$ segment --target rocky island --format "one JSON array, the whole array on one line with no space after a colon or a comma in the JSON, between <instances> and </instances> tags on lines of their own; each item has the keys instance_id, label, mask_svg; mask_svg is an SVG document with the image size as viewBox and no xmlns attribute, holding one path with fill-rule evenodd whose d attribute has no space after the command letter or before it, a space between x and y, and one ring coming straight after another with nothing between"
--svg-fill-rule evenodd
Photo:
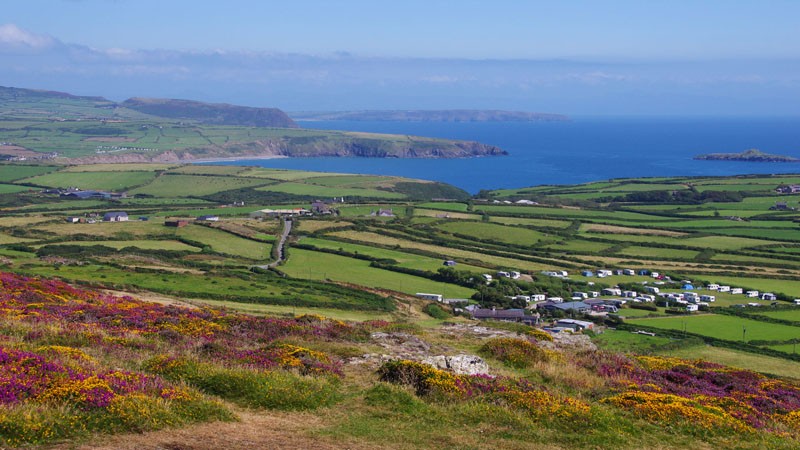
<instances>
[{"instance_id":1,"label":"rocky island","mask_svg":"<svg viewBox=\"0 0 800 450\"><path fill-rule=\"evenodd\" d=\"M763 152L757 149L750 149L739 153L720 153L702 154L694 157L693 159L698 160L732 161L755 162L800 162L800 159L794 157L782 155L771 154Z\"/></svg>"}]
</instances>

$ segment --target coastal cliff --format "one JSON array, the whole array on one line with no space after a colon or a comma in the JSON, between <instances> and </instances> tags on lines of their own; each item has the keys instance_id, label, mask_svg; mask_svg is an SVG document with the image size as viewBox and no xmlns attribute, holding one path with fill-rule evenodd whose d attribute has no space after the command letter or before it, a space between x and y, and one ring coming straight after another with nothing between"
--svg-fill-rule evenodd
<instances>
[{"instance_id":1,"label":"coastal cliff","mask_svg":"<svg viewBox=\"0 0 800 450\"><path fill-rule=\"evenodd\" d=\"M495 146L469 141L455 141L421 138L410 138L403 140L379 139L367 139L355 137L349 137L347 132L333 138L325 136L300 142L296 139L271 139L234 143L218 146L207 146L172 150L156 154L134 153L98 155L73 159L69 162L80 164L107 163L160 162L185 162L202 160L295 157L356 157L379 158L462 158L492 156L505 156L507 152Z\"/></svg>"}]
</instances>

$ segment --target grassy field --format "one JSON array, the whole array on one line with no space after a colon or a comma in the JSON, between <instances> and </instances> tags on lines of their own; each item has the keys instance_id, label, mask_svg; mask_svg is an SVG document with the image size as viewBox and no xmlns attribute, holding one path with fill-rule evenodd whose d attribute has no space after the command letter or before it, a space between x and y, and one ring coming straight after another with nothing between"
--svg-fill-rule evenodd
<instances>
[{"instance_id":1,"label":"grassy field","mask_svg":"<svg viewBox=\"0 0 800 450\"><path fill-rule=\"evenodd\" d=\"M309 184L297 182L284 182L259 188L259 190L299 195L320 197L324 198L345 197L383 198L390 199L403 199L407 197L403 194L368 188L329 186Z\"/></svg>"},{"instance_id":2,"label":"grassy field","mask_svg":"<svg viewBox=\"0 0 800 450\"><path fill-rule=\"evenodd\" d=\"M153 171L127 171L123 172L117 171L115 172L57 172L25 179L19 181L37 185L56 188L57 187L76 187L83 190L97 190L122 191L134 186L140 186L148 183L155 179L156 175Z\"/></svg>"},{"instance_id":3,"label":"grassy field","mask_svg":"<svg viewBox=\"0 0 800 450\"><path fill-rule=\"evenodd\" d=\"M8 194L13 193L22 192L36 189L31 187L8 184L0 184L0 194Z\"/></svg>"},{"instance_id":4,"label":"grassy field","mask_svg":"<svg viewBox=\"0 0 800 450\"><path fill-rule=\"evenodd\" d=\"M557 264L549 265L510 258L490 255L476 251L471 251L451 248L444 246L415 242L411 240L405 240L369 232L360 232L344 231L332 233L332 235L357 241L365 244L374 243L389 246L396 246L399 248L416 249L442 255L442 257L459 259L469 261L480 261L508 269L514 269L534 271L538 271L550 268L559 268Z\"/></svg>"},{"instance_id":5,"label":"grassy field","mask_svg":"<svg viewBox=\"0 0 800 450\"><path fill-rule=\"evenodd\" d=\"M800 307L790 310L773 310L757 311L756 314L774 318L783 320L794 321L800 322Z\"/></svg>"},{"instance_id":6,"label":"grassy field","mask_svg":"<svg viewBox=\"0 0 800 450\"><path fill-rule=\"evenodd\" d=\"M31 166L12 164L0 164L0 182L5 182L18 180L44 174L58 169L58 167L52 166Z\"/></svg>"},{"instance_id":7,"label":"grassy field","mask_svg":"<svg viewBox=\"0 0 800 450\"><path fill-rule=\"evenodd\" d=\"M523 246L531 246L549 238L548 236L536 231L524 228L481 222L465 222L459 221L445 223L436 227L439 229L451 233L472 236L482 240L493 240Z\"/></svg>"},{"instance_id":8,"label":"grassy field","mask_svg":"<svg viewBox=\"0 0 800 450\"><path fill-rule=\"evenodd\" d=\"M800 362L728 349L709 346L690 346L690 347L674 349L660 353L671 356L689 359L700 359L776 376L795 378L800 371Z\"/></svg>"},{"instance_id":9,"label":"grassy field","mask_svg":"<svg viewBox=\"0 0 800 450\"><path fill-rule=\"evenodd\" d=\"M323 239L311 238L303 238L300 243L308 245L312 245L319 248L335 250L342 250L351 253L359 254L381 259L392 259L397 261L399 267L436 272L438 269L443 267L443 260L394 250L390 250L364 245ZM461 264L457 266L459 270L466 270L479 273L483 273L487 269L466 264Z\"/></svg>"},{"instance_id":10,"label":"grassy field","mask_svg":"<svg viewBox=\"0 0 800 450\"><path fill-rule=\"evenodd\" d=\"M250 187L261 186L269 182L261 179L195 175L162 175L147 185L130 191L131 194L144 194L169 197L193 197L213 194L224 191Z\"/></svg>"},{"instance_id":11,"label":"grassy field","mask_svg":"<svg viewBox=\"0 0 800 450\"><path fill-rule=\"evenodd\" d=\"M175 235L179 237L202 243L208 246L214 251L231 255L259 261L268 260L270 257L271 245L242 238L227 232L198 225L192 225L176 229Z\"/></svg>"},{"instance_id":12,"label":"grassy field","mask_svg":"<svg viewBox=\"0 0 800 450\"><path fill-rule=\"evenodd\" d=\"M279 269L293 277L306 279L323 280L327 279L355 284L372 288L379 287L413 295L418 292L423 292L441 294L449 298L467 298L474 294L474 290L455 285L433 281L423 278L369 267L370 262L336 255L293 248L290 252L290 260Z\"/></svg>"},{"instance_id":13,"label":"grassy field","mask_svg":"<svg viewBox=\"0 0 800 450\"><path fill-rule=\"evenodd\" d=\"M100 245L117 249L122 249L128 247L133 247L142 249L157 250L180 251L191 251L195 252L201 249L178 241L164 240L131 240L127 241L109 240L102 241L71 241L61 242L48 245L74 245L85 246Z\"/></svg>"},{"instance_id":14,"label":"grassy field","mask_svg":"<svg viewBox=\"0 0 800 450\"><path fill-rule=\"evenodd\" d=\"M795 327L764 322L732 316L709 314L687 316L640 319L635 319L627 321L633 324L640 324L652 327L676 330L684 330L684 325L687 332L704 335L725 340L742 341L744 328L746 341L755 340L788 340L800 336L800 327Z\"/></svg>"}]
</instances>

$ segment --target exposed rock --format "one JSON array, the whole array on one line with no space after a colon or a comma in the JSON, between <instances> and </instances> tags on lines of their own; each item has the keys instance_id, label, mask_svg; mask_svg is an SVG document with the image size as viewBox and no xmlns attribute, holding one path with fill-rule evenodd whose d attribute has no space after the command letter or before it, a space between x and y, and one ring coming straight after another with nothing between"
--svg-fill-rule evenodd
<instances>
[{"instance_id":1,"label":"exposed rock","mask_svg":"<svg viewBox=\"0 0 800 450\"><path fill-rule=\"evenodd\" d=\"M569 349L583 351L596 351L597 347L591 340L589 336L582 334L576 334L565 332L553 334L553 342L539 341L538 344L543 347L553 350L564 350Z\"/></svg>"},{"instance_id":2,"label":"exposed rock","mask_svg":"<svg viewBox=\"0 0 800 450\"><path fill-rule=\"evenodd\" d=\"M456 374L472 375L485 374L489 374L489 367L483 359L475 355L459 354L460 355L449 356L441 355L424 358L421 362L431 365L442 370L449 370Z\"/></svg>"}]
</instances>

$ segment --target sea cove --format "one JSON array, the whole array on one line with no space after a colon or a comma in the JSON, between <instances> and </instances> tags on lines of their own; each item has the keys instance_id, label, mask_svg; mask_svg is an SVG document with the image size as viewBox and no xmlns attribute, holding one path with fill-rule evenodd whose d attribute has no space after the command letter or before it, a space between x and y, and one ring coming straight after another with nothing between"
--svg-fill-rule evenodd
<instances>
[{"instance_id":1,"label":"sea cove","mask_svg":"<svg viewBox=\"0 0 800 450\"><path fill-rule=\"evenodd\" d=\"M476 141L497 146L509 152L509 156L459 159L293 158L216 162L212 164L251 165L264 167L367 174L395 175L447 182L474 193L482 189L510 188L544 184L573 184L612 178L670 176L699 176L782 173L791 171L793 166L777 163L758 163L734 161L698 161L691 159L699 153L737 152L754 147L800 158L800 117L767 118L651 117L623 117L613 118L573 117L570 122L501 123L364 122L332 121L298 122L300 127L403 134Z\"/></svg>"}]
</instances>

